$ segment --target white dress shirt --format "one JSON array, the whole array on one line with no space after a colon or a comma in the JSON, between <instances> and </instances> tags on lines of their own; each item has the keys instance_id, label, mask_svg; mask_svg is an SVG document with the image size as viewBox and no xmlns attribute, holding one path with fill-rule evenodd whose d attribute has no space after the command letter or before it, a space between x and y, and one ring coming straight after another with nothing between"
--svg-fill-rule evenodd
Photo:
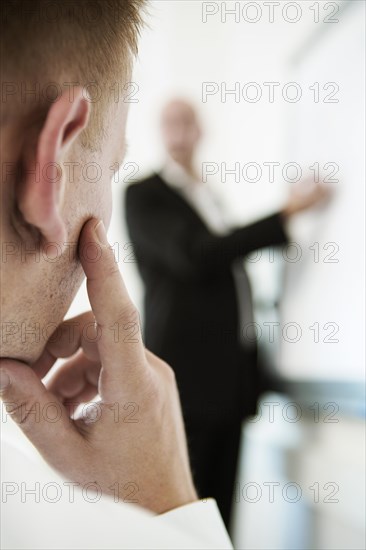
<instances>
[{"instance_id":1,"label":"white dress shirt","mask_svg":"<svg viewBox=\"0 0 366 550\"><path fill-rule=\"evenodd\" d=\"M86 485L81 487L62 478L48 466L17 425L10 419L1 403L0 425L1 435L1 502L0 519L1 533L0 546L2 550L41 549L79 550L126 549L232 549L231 543L214 499L202 500L183 506L161 515L156 515L134 504L113 501L113 497L102 496Z\"/></svg>"}]
</instances>

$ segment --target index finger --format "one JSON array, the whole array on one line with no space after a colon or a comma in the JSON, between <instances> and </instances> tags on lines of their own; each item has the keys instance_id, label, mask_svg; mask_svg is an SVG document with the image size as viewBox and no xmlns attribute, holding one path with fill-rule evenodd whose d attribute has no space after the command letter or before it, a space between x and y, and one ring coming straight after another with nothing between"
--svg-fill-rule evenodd
<instances>
[{"instance_id":1,"label":"index finger","mask_svg":"<svg viewBox=\"0 0 366 550\"><path fill-rule=\"evenodd\" d=\"M139 314L129 296L117 264L113 251L108 242L103 222L92 218L84 226L81 233L79 244L79 256L87 278L87 289L90 302L97 323L98 339L98 346L101 362L104 369L116 378L126 382L126 374L131 371L135 373L146 366L145 352L142 340Z\"/></svg>"}]
</instances>

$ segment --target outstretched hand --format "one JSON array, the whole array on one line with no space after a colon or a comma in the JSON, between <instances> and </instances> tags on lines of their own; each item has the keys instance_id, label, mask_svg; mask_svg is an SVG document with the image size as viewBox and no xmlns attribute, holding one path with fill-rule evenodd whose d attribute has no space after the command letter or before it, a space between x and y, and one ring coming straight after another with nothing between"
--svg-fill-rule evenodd
<instances>
[{"instance_id":1,"label":"outstretched hand","mask_svg":"<svg viewBox=\"0 0 366 550\"><path fill-rule=\"evenodd\" d=\"M310 179L296 183L292 188L286 205L282 212L285 217L291 216L326 202L332 195L331 188L325 184L317 183Z\"/></svg>"}]
</instances>

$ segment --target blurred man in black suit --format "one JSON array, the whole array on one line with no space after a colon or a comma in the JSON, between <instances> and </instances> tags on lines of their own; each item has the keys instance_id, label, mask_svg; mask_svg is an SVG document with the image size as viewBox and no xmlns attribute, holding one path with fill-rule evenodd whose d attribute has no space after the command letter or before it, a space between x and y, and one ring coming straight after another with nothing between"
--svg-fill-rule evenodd
<instances>
[{"instance_id":1,"label":"blurred man in black suit","mask_svg":"<svg viewBox=\"0 0 366 550\"><path fill-rule=\"evenodd\" d=\"M316 203L323 198L325 190L316 185L308 194L294 193L283 210L259 221L231 231L225 223L221 212L208 186L202 183L195 172L193 162L194 152L201 133L194 109L184 101L174 100L165 107L162 118L162 132L167 154L167 160L161 172L129 187L126 196L126 214L128 227L139 270L145 285L145 343L148 348L171 364L176 374L186 424L191 463L196 485L200 494L216 497L225 522L229 523L231 505L239 448L242 420L255 413L258 394L258 378L255 343L241 339L237 290L244 294L247 321L251 320L251 294L248 279L241 265L240 289L236 283L235 262L256 249L287 242L284 224L287 217Z\"/></svg>"}]
</instances>

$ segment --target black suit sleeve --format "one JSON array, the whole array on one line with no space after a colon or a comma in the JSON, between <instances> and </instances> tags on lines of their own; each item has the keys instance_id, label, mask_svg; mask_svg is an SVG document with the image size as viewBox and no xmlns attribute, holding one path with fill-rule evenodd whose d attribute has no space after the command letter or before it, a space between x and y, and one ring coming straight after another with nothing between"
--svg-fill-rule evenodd
<instances>
[{"instance_id":1,"label":"black suit sleeve","mask_svg":"<svg viewBox=\"0 0 366 550\"><path fill-rule=\"evenodd\" d=\"M130 235L138 260L146 261L171 272L176 277L181 279L214 276L223 271L227 271L235 259L242 257L257 249L273 245L277 245L287 242L281 215L277 213L261 220L238 229L225 236L218 236L210 232L203 223L194 223L176 211L146 188L142 188L137 184L128 188L126 195L126 218Z\"/></svg>"}]
</instances>

